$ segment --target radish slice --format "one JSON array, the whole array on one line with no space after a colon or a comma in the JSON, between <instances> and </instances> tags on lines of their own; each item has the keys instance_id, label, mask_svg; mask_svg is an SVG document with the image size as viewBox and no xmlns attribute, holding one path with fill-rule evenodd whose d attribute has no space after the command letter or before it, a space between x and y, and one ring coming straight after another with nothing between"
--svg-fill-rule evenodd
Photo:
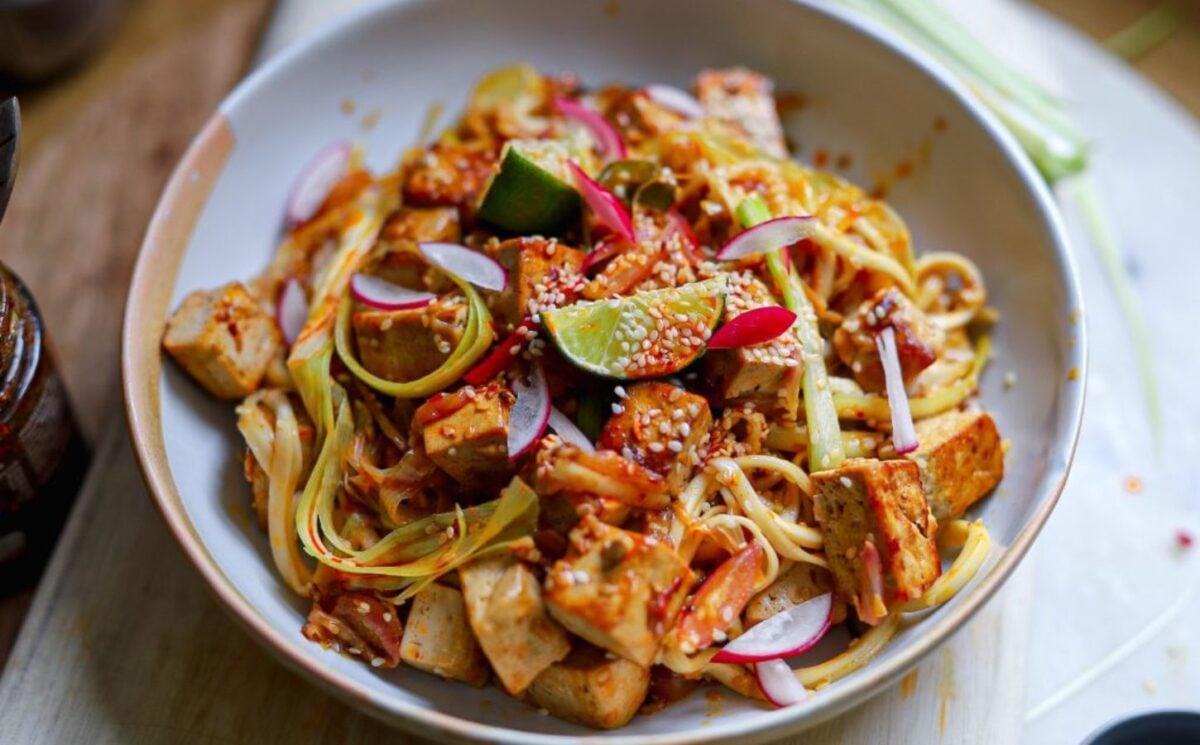
<instances>
[{"instance_id":1,"label":"radish slice","mask_svg":"<svg viewBox=\"0 0 1200 745\"><path fill-rule=\"evenodd\" d=\"M508 457L510 461L516 460L530 450L547 428L552 409L550 395L545 377L540 365L535 364L530 371L529 383L525 384L518 380L514 382L515 401L510 411L507 441Z\"/></svg>"},{"instance_id":2,"label":"radish slice","mask_svg":"<svg viewBox=\"0 0 1200 745\"><path fill-rule=\"evenodd\" d=\"M883 600L883 581L881 557L873 542L868 540L864 543L861 554L861 561L858 568L859 594L856 604L860 619L865 623L872 626L878 625L887 613L887 608Z\"/></svg>"},{"instance_id":3,"label":"radish slice","mask_svg":"<svg viewBox=\"0 0 1200 745\"><path fill-rule=\"evenodd\" d=\"M458 244L437 242L420 242L418 247L426 259L439 268L483 289L503 292L507 285L507 272L502 265L479 251Z\"/></svg>"},{"instance_id":4,"label":"radish slice","mask_svg":"<svg viewBox=\"0 0 1200 745\"><path fill-rule=\"evenodd\" d=\"M722 349L743 347L768 342L780 336L793 326L797 317L795 313L780 306L765 306L745 311L720 327L710 338L707 343L708 349Z\"/></svg>"},{"instance_id":5,"label":"radish slice","mask_svg":"<svg viewBox=\"0 0 1200 745\"><path fill-rule=\"evenodd\" d=\"M355 273L349 283L352 296L358 301L377 310L397 310L424 307L436 299L436 295L428 292L409 289L367 274Z\"/></svg>"},{"instance_id":6,"label":"radish slice","mask_svg":"<svg viewBox=\"0 0 1200 745\"><path fill-rule=\"evenodd\" d=\"M717 254L717 259L724 261L734 260L786 247L812 236L815 223L811 217L792 217L777 218L760 223L741 232L727 243Z\"/></svg>"},{"instance_id":7,"label":"radish slice","mask_svg":"<svg viewBox=\"0 0 1200 745\"><path fill-rule=\"evenodd\" d=\"M894 446L897 453L902 455L914 451L919 444L905 389L893 326L888 326L878 333L875 339L884 372L888 401L891 414Z\"/></svg>"},{"instance_id":8,"label":"radish slice","mask_svg":"<svg viewBox=\"0 0 1200 745\"><path fill-rule=\"evenodd\" d=\"M721 649L713 658L712 662L751 663L782 659L803 653L818 643L831 626L833 605L831 593L825 593L776 614L754 626Z\"/></svg>"},{"instance_id":9,"label":"radish slice","mask_svg":"<svg viewBox=\"0 0 1200 745\"><path fill-rule=\"evenodd\" d=\"M687 220L677 209L672 208L666 214L670 223L669 229L682 236L687 251L690 255L691 259L698 262L703 259L698 239Z\"/></svg>"},{"instance_id":10,"label":"radish slice","mask_svg":"<svg viewBox=\"0 0 1200 745\"><path fill-rule=\"evenodd\" d=\"M481 385L496 376L503 370L515 359L526 342L533 336L530 331L534 324L530 319L526 319L515 328L513 332L502 341L478 364L463 375L463 381L469 385Z\"/></svg>"},{"instance_id":11,"label":"radish slice","mask_svg":"<svg viewBox=\"0 0 1200 745\"><path fill-rule=\"evenodd\" d=\"M672 86L661 84L652 84L645 86L644 91L649 98L656 103L688 118L701 118L705 112L700 102L690 94L683 90Z\"/></svg>"},{"instance_id":12,"label":"radish slice","mask_svg":"<svg viewBox=\"0 0 1200 745\"><path fill-rule=\"evenodd\" d=\"M616 236L607 236L594 247L592 251L588 253L583 262L580 271L586 273L592 268L606 261L622 251L630 244Z\"/></svg>"},{"instance_id":13,"label":"radish slice","mask_svg":"<svg viewBox=\"0 0 1200 745\"><path fill-rule=\"evenodd\" d=\"M351 144L342 140L328 146L315 156L303 169L288 197L286 204L286 219L289 229L305 222L314 216L333 188L343 175L351 152Z\"/></svg>"},{"instance_id":14,"label":"radish slice","mask_svg":"<svg viewBox=\"0 0 1200 745\"><path fill-rule=\"evenodd\" d=\"M753 666L755 675L760 688L769 702L780 708L800 703L806 700L809 696L808 692L798 680L792 670L786 662L778 659L757 663Z\"/></svg>"},{"instance_id":15,"label":"radish slice","mask_svg":"<svg viewBox=\"0 0 1200 745\"><path fill-rule=\"evenodd\" d=\"M549 418L549 426L566 442L577 446L587 453L593 453L595 450L594 446L582 431L564 414L555 407L551 407Z\"/></svg>"},{"instance_id":16,"label":"radish slice","mask_svg":"<svg viewBox=\"0 0 1200 745\"><path fill-rule=\"evenodd\" d=\"M307 319L308 311L308 302L301 282L294 278L289 278L280 291L276 307L276 319L285 341L290 346L299 336Z\"/></svg>"},{"instance_id":17,"label":"radish slice","mask_svg":"<svg viewBox=\"0 0 1200 745\"><path fill-rule=\"evenodd\" d=\"M568 161L568 165L575 179L577 188L599 222L609 228L619 237L631 243L636 243L636 237L631 218L616 196L596 182L573 161Z\"/></svg>"},{"instance_id":18,"label":"radish slice","mask_svg":"<svg viewBox=\"0 0 1200 745\"><path fill-rule=\"evenodd\" d=\"M562 97L554 97L554 104L558 111L568 118L576 121L588 129L598 145L601 155L605 159L624 159L627 154L625 144L616 129L599 113L576 101Z\"/></svg>"}]
</instances>

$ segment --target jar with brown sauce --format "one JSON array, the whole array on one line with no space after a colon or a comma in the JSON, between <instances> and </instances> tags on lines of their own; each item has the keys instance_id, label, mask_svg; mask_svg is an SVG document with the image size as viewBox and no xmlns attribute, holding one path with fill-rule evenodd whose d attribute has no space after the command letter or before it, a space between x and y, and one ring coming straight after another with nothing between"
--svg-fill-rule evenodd
<instances>
[{"instance_id":1,"label":"jar with brown sauce","mask_svg":"<svg viewBox=\"0 0 1200 745\"><path fill-rule=\"evenodd\" d=\"M0 263L0 595L35 582L52 549L83 478L89 456L49 350L41 317L26 287L4 265Z\"/></svg>"}]
</instances>

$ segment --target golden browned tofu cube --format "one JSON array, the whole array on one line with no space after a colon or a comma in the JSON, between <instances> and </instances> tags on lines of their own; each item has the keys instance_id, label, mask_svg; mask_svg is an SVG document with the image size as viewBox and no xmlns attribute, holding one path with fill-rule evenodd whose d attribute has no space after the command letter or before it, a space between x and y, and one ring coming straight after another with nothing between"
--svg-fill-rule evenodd
<instances>
[{"instance_id":1,"label":"golden browned tofu cube","mask_svg":"<svg viewBox=\"0 0 1200 745\"><path fill-rule=\"evenodd\" d=\"M1004 457L1001 438L994 421L988 413L951 411L916 423L919 448L907 456L919 465L922 485L934 515L939 520L957 517L973 504L991 491L1000 482L1004 472Z\"/></svg>"},{"instance_id":2,"label":"golden browned tofu cube","mask_svg":"<svg viewBox=\"0 0 1200 745\"><path fill-rule=\"evenodd\" d=\"M772 82L764 76L743 68L731 68L722 70L704 70L698 76L695 84L697 96L708 114L724 121L740 129L748 139L769 156L783 158L787 155L782 129L774 99Z\"/></svg>"},{"instance_id":3,"label":"golden browned tofu cube","mask_svg":"<svg viewBox=\"0 0 1200 745\"><path fill-rule=\"evenodd\" d=\"M788 332L768 342L730 349L709 350L703 358L707 377L719 394L728 401L750 400L762 402L771 401L790 416L795 416L799 403L803 369L801 353L795 334ZM726 297L723 322L729 322L746 311L776 304L766 286L747 272L738 272L730 275L729 291Z\"/></svg>"},{"instance_id":4,"label":"golden browned tofu cube","mask_svg":"<svg viewBox=\"0 0 1200 745\"><path fill-rule=\"evenodd\" d=\"M422 434L426 453L431 460L459 483L469 488L499 489L507 483L510 469L507 453L508 422L513 396L505 387L495 382L475 389L469 397L457 396L456 407L449 411L440 411L433 415L428 413L442 404L442 399L432 398L418 410L414 417L417 422L429 420L423 427Z\"/></svg>"},{"instance_id":5,"label":"golden browned tofu cube","mask_svg":"<svg viewBox=\"0 0 1200 745\"><path fill-rule=\"evenodd\" d=\"M406 663L418 669L451 679L462 681L477 687L485 683L488 676L487 664L468 622L463 596L458 590L434 583L414 595L400 646L400 657Z\"/></svg>"},{"instance_id":6,"label":"golden browned tofu cube","mask_svg":"<svg viewBox=\"0 0 1200 745\"><path fill-rule=\"evenodd\" d=\"M214 396L225 399L238 399L248 395L257 389L269 364L280 348L281 339L275 319L254 300L241 283L234 282L213 291L196 291L186 297L168 321L163 343L165 349L185 371Z\"/></svg>"},{"instance_id":7,"label":"golden browned tofu cube","mask_svg":"<svg viewBox=\"0 0 1200 745\"><path fill-rule=\"evenodd\" d=\"M669 492L675 495L680 491L698 462L697 449L712 427L712 414L706 399L669 383L659 382L643 382L630 387L619 404L620 410L607 421L597 442L597 447L614 451L631 461L665 477Z\"/></svg>"},{"instance_id":8,"label":"golden browned tofu cube","mask_svg":"<svg viewBox=\"0 0 1200 745\"><path fill-rule=\"evenodd\" d=\"M586 497L641 509L664 509L670 506L670 493L666 482L662 476L611 450L584 451L579 447L556 438L546 438L541 442L536 456L535 488L541 496L564 494L571 497Z\"/></svg>"},{"instance_id":9,"label":"golden browned tofu cube","mask_svg":"<svg viewBox=\"0 0 1200 745\"><path fill-rule=\"evenodd\" d=\"M461 232L458 209L451 207L412 207L406 206L397 211L387 222L382 231L383 238L393 241L405 240L414 241L429 241L458 243L461 239Z\"/></svg>"},{"instance_id":10,"label":"golden browned tofu cube","mask_svg":"<svg viewBox=\"0 0 1200 745\"><path fill-rule=\"evenodd\" d=\"M477 640L504 688L511 694L517 694L525 690L542 671L568 654L570 647L566 632L549 616L541 596L541 589L537 578L529 568L509 556L499 556L469 563L458 569L469 621Z\"/></svg>"},{"instance_id":11,"label":"golden browned tofu cube","mask_svg":"<svg viewBox=\"0 0 1200 745\"><path fill-rule=\"evenodd\" d=\"M832 624L841 624L846 618L846 603L835 591L831 573L825 568L805 562L798 562L779 574L775 581L751 598L744 612L745 626L748 628L792 607L823 594L833 592Z\"/></svg>"},{"instance_id":12,"label":"golden browned tofu cube","mask_svg":"<svg viewBox=\"0 0 1200 745\"><path fill-rule=\"evenodd\" d=\"M944 344L944 331L934 324L896 288L886 288L879 291L846 318L834 333L832 343L838 356L850 369L856 381L867 391L882 393L885 389L885 378L875 338L878 333L888 326L893 327L902 375L905 384L911 383L914 378L937 359L937 354Z\"/></svg>"},{"instance_id":13,"label":"golden browned tofu cube","mask_svg":"<svg viewBox=\"0 0 1200 745\"><path fill-rule=\"evenodd\" d=\"M849 459L836 469L812 474L815 515L824 535L826 557L839 593L853 601L861 619L871 615L866 605L872 598L867 587L863 556L878 552L883 583L882 603L888 607L919 597L940 576L940 562L935 543L936 521L930 511L920 483L920 475L916 464L908 460Z\"/></svg>"},{"instance_id":14,"label":"golden browned tofu cube","mask_svg":"<svg viewBox=\"0 0 1200 745\"><path fill-rule=\"evenodd\" d=\"M402 169L404 176L402 192L404 203L419 206L454 206L463 209L473 209L474 203L491 176L496 157L493 149L439 142L408 158Z\"/></svg>"},{"instance_id":15,"label":"golden browned tofu cube","mask_svg":"<svg viewBox=\"0 0 1200 745\"><path fill-rule=\"evenodd\" d=\"M583 278L581 268L586 256L585 252L560 243L556 240L536 236L510 239L499 244L492 252L493 256L509 273L508 287L504 292L494 294L490 299L491 307L495 314L510 324L514 324L547 308L557 307L572 301Z\"/></svg>"},{"instance_id":16,"label":"golden browned tofu cube","mask_svg":"<svg viewBox=\"0 0 1200 745\"><path fill-rule=\"evenodd\" d=\"M653 538L606 525L589 515L570 534L570 550L565 558L555 563L547 576L545 597L551 613L567 630L596 645L646 668L654 661L664 632L671 625L694 578L688 566L668 544Z\"/></svg>"},{"instance_id":17,"label":"golden browned tofu cube","mask_svg":"<svg viewBox=\"0 0 1200 745\"><path fill-rule=\"evenodd\" d=\"M562 661L553 665L540 674L526 692L527 701L556 717L598 729L611 729L622 726L631 720L643 702L648 691L650 678L649 669L620 658L611 658L595 647L581 646Z\"/></svg>"},{"instance_id":18,"label":"golden browned tofu cube","mask_svg":"<svg viewBox=\"0 0 1200 745\"><path fill-rule=\"evenodd\" d=\"M365 308L353 312L351 321L361 363L370 372L385 379L400 382L415 380L435 370L445 362L462 337L467 314L467 305L461 296L454 295L437 299L425 307L390 311Z\"/></svg>"}]
</instances>

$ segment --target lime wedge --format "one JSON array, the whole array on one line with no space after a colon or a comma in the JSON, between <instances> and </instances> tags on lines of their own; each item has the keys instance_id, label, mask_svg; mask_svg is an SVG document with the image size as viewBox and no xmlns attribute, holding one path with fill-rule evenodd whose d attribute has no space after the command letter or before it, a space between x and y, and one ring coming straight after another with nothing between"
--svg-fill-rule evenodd
<instances>
[{"instance_id":1,"label":"lime wedge","mask_svg":"<svg viewBox=\"0 0 1200 745\"><path fill-rule=\"evenodd\" d=\"M682 369L699 357L723 310L726 287L725 278L718 277L667 289L642 292L629 296L575 304L541 313L541 321L562 354L577 367L600 376L623 379L637 379L664 376Z\"/></svg>"},{"instance_id":2,"label":"lime wedge","mask_svg":"<svg viewBox=\"0 0 1200 745\"><path fill-rule=\"evenodd\" d=\"M505 145L499 169L486 188L478 212L479 218L501 229L520 234L554 234L578 217L580 206L580 194L571 186L567 167L568 153L562 145L553 141L511 140Z\"/></svg>"}]
</instances>

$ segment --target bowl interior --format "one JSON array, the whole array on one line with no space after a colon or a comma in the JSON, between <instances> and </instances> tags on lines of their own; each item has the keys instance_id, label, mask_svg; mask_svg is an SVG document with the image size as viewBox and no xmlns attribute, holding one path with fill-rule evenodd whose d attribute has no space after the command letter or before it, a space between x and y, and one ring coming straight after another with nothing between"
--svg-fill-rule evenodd
<instances>
[{"instance_id":1,"label":"bowl interior","mask_svg":"<svg viewBox=\"0 0 1200 745\"><path fill-rule=\"evenodd\" d=\"M268 261L278 241L282 204L302 163L331 140L345 138L364 142L372 168L385 171L415 142L429 106L440 101L452 117L475 79L494 66L522 58L548 71L574 71L588 85L613 80L686 84L703 67L745 65L773 76L779 91L802 93L804 103L786 122L802 160L824 159L861 185L888 184L890 202L908 222L919 251L955 250L975 259L986 275L992 304L1004 313L994 337L996 357L982 382L983 400L1014 444L1002 488L976 511L987 523L997 546L986 568L965 593L900 635L872 666L827 688L803 707L776 713L728 694L717 717L701 695L634 722L619 735L672 734L661 741L706 739L814 722L875 691L948 633L994 589L1038 527L1060 486L1073 442L1083 383L1068 383L1068 369L1081 364L1081 331L1070 319L1079 302L1047 195L1008 139L920 63L833 14L784 0L744 3L679 1L633 2L514 0L504 3L402 1L373 7L268 62L222 105L234 142L190 235L176 242L183 255L176 276L166 271L150 280L170 289L171 309L188 292L256 274ZM509 727L513 741L531 742L530 733L579 735L589 731L541 715L492 688L476 690L410 670L379 672L320 649L298 634L306 610L276 578L264 538L250 516L232 407L207 397L167 363L156 388L128 379L132 407L160 408L165 462L159 462L139 443L148 470L166 473L156 498L178 502L202 561L211 561L209 575L246 601L234 611L257 614L251 625L274 630L267 640L294 665L317 671L376 712L477 737L500 738ZM1015 388L1001 385L1005 371L1019 373ZM146 302L134 293L130 317ZM165 309L145 307L159 322ZM147 252L177 249L150 245Z\"/></svg>"}]
</instances>

